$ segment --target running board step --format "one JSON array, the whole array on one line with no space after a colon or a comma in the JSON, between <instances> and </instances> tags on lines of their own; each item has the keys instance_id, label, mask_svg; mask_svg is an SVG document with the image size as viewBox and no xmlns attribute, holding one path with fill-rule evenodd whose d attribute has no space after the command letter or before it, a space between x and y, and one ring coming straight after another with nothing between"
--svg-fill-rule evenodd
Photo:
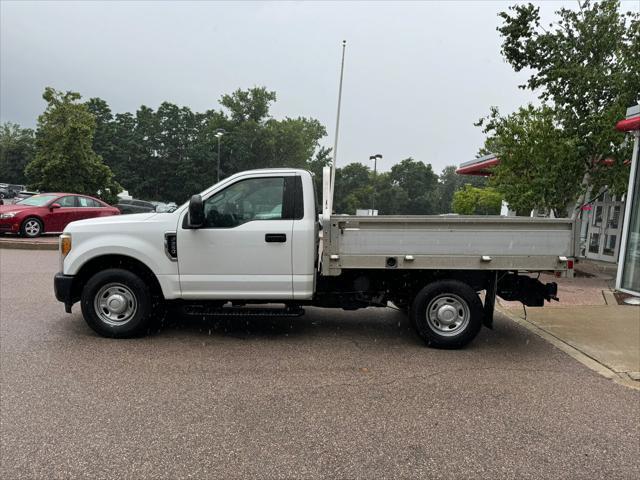
<instances>
[{"instance_id":1,"label":"running board step","mask_svg":"<svg viewBox=\"0 0 640 480\"><path fill-rule=\"evenodd\" d=\"M201 315L219 317L281 317L298 317L304 315L305 312L303 308L262 308L240 307L231 307L209 308L203 306L195 305L184 307L184 312L189 315Z\"/></svg>"}]
</instances>

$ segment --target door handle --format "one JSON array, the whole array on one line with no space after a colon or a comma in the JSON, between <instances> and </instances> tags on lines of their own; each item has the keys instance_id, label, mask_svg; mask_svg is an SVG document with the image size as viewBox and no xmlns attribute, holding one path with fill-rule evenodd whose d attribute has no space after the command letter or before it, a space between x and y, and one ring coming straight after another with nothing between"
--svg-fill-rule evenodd
<instances>
[{"instance_id":1,"label":"door handle","mask_svg":"<svg viewBox=\"0 0 640 480\"><path fill-rule=\"evenodd\" d=\"M286 241L286 234L280 233L267 233L269 234L265 234L265 242L270 243L285 243Z\"/></svg>"}]
</instances>

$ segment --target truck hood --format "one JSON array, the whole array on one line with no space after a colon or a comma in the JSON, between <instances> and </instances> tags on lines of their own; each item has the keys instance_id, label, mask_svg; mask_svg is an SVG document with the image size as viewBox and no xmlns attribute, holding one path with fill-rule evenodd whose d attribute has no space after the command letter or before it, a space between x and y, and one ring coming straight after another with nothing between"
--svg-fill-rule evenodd
<instances>
[{"instance_id":1,"label":"truck hood","mask_svg":"<svg viewBox=\"0 0 640 480\"><path fill-rule=\"evenodd\" d=\"M142 224L148 225L151 224L160 224L164 227L171 228L175 228L178 216L173 214L152 212L148 213L118 215L108 216L71 222L65 229L65 232L72 233L75 231L90 231L94 232L109 231L126 231L135 229Z\"/></svg>"}]
</instances>

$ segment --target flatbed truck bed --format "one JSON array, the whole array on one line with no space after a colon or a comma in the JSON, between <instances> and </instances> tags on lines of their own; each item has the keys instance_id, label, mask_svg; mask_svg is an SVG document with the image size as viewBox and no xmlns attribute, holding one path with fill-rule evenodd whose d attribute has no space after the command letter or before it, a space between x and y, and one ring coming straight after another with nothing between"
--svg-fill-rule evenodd
<instances>
[{"instance_id":1,"label":"flatbed truck bed","mask_svg":"<svg viewBox=\"0 0 640 480\"><path fill-rule=\"evenodd\" d=\"M444 215L434 216L358 216L332 215L329 222L323 226L322 275L340 275L343 269L431 269L505 271L555 271L572 274L567 264L576 252L576 222L572 219L558 219L521 217Z\"/></svg>"}]
</instances>

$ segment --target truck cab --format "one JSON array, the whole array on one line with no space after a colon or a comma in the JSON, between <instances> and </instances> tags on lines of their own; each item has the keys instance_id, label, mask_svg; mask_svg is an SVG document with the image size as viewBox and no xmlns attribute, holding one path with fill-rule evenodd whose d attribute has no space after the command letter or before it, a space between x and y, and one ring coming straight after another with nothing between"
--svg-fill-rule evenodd
<instances>
[{"instance_id":1,"label":"truck cab","mask_svg":"<svg viewBox=\"0 0 640 480\"><path fill-rule=\"evenodd\" d=\"M202 219L194 225L188 208L181 209L177 216L176 234L180 252L177 259L180 276L181 298L227 300L244 299L279 300L309 300L313 297L315 277L315 260L317 249L317 215L315 209L312 177L308 171L275 169L244 172L231 177L226 181L201 195Z\"/></svg>"}]
</instances>

